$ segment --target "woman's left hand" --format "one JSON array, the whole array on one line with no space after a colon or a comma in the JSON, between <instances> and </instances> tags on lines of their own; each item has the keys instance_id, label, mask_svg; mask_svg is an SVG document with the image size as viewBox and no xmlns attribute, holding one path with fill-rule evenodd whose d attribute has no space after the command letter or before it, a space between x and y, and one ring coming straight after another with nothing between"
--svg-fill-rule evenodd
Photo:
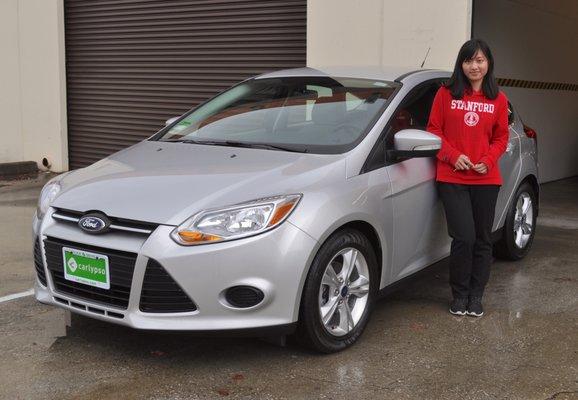
<instances>
[{"instance_id":1,"label":"woman's left hand","mask_svg":"<svg viewBox=\"0 0 578 400\"><path fill-rule=\"evenodd\" d=\"M479 164L476 164L471 168L475 171L481 174L486 174L488 171L486 164L482 163L477 163Z\"/></svg>"}]
</instances>

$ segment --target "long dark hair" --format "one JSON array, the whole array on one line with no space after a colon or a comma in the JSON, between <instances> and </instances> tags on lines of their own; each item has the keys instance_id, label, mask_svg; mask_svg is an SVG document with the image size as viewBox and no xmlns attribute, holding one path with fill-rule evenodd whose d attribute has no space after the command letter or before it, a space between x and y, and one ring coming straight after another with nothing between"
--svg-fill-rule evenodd
<instances>
[{"instance_id":1,"label":"long dark hair","mask_svg":"<svg viewBox=\"0 0 578 400\"><path fill-rule=\"evenodd\" d=\"M455 64L453 74L445 86L450 90L453 98L458 99L462 99L465 91L471 93L472 88L468 78L464 73L462 66L463 62L474 57L479 49L483 52L488 61L488 70L483 79L482 86L482 91L486 97L493 100L498 96L499 90L496 80L493 73L494 69L494 60L490 49L485 41L478 39L471 39L463 44L459 51Z\"/></svg>"}]
</instances>

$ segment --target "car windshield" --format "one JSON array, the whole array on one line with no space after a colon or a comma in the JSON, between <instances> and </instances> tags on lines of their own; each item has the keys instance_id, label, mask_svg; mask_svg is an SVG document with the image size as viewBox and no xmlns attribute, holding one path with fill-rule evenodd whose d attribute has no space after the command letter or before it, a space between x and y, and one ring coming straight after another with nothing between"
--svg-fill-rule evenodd
<instances>
[{"instance_id":1,"label":"car windshield","mask_svg":"<svg viewBox=\"0 0 578 400\"><path fill-rule=\"evenodd\" d=\"M360 142L379 116L399 84L393 82L335 77L288 77L278 78L251 79L231 88L198 107L161 131L153 140L177 142L269 148L281 150L336 154L348 151Z\"/></svg>"}]
</instances>

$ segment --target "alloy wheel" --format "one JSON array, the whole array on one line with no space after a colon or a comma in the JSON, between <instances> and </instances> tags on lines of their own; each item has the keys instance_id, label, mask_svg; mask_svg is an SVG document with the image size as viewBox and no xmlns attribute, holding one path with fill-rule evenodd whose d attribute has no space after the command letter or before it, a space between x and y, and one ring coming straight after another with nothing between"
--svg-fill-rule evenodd
<instances>
[{"instance_id":1,"label":"alloy wheel","mask_svg":"<svg viewBox=\"0 0 578 400\"><path fill-rule=\"evenodd\" d=\"M367 261L360 251L352 247L348 247L338 252L327 265L324 272L319 290L319 311L322 324L329 333L334 336L344 336L351 332L360 321L368 304L370 285L370 276Z\"/></svg>"},{"instance_id":2,"label":"alloy wheel","mask_svg":"<svg viewBox=\"0 0 578 400\"><path fill-rule=\"evenodd\" d=\"M516 205L513 228L514 234L514 240L517 247L521 249L525 248L532 234L533 228L533 206L531 196L526 192L522 192L519 196Z\"/></svg>"}]
</instances>

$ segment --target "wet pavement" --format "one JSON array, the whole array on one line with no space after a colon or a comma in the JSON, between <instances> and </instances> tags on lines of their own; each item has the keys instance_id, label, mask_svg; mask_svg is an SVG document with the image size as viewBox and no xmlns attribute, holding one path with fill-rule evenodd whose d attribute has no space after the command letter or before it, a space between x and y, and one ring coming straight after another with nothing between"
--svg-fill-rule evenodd
<instances>
[{"instance_id":1,"label":"wet pavement","mask_svg":"<svg viewBox=\"0 0 578 400\"><path fill-rule=\"evenodd\" d=\"M30 289L34 278L34 270L30 268L31 263L32 235L32 220L36 207L37 201L42 185L54 175L42 173L33 179L21 180L0 180L0 297Z\"/></svg>"},{"instance_id":2,"label":"wet pavement","mask_svg":"<svg viewBox=\"0 0 578 400\"><path fill-rule=\"evenodd\" d=\"M295 344L279 347L257 339L198 338L192 335L137 331L74 315L70 318L64 311L38 303L30 296L0 303L0 399L432 399L578 399L578 201L578 177L544 185L537 234L530 254L521 262L495 261L485 300L486 315L480 319L451 316L447 311L447 263L443 261L430 268L378 303L368 327L358 344L343 353L320 355L304 350ZM30 225L41 180L5 184L0 181L0 297L30 289L33 279Z\"/></svg>"}]
</instances>

